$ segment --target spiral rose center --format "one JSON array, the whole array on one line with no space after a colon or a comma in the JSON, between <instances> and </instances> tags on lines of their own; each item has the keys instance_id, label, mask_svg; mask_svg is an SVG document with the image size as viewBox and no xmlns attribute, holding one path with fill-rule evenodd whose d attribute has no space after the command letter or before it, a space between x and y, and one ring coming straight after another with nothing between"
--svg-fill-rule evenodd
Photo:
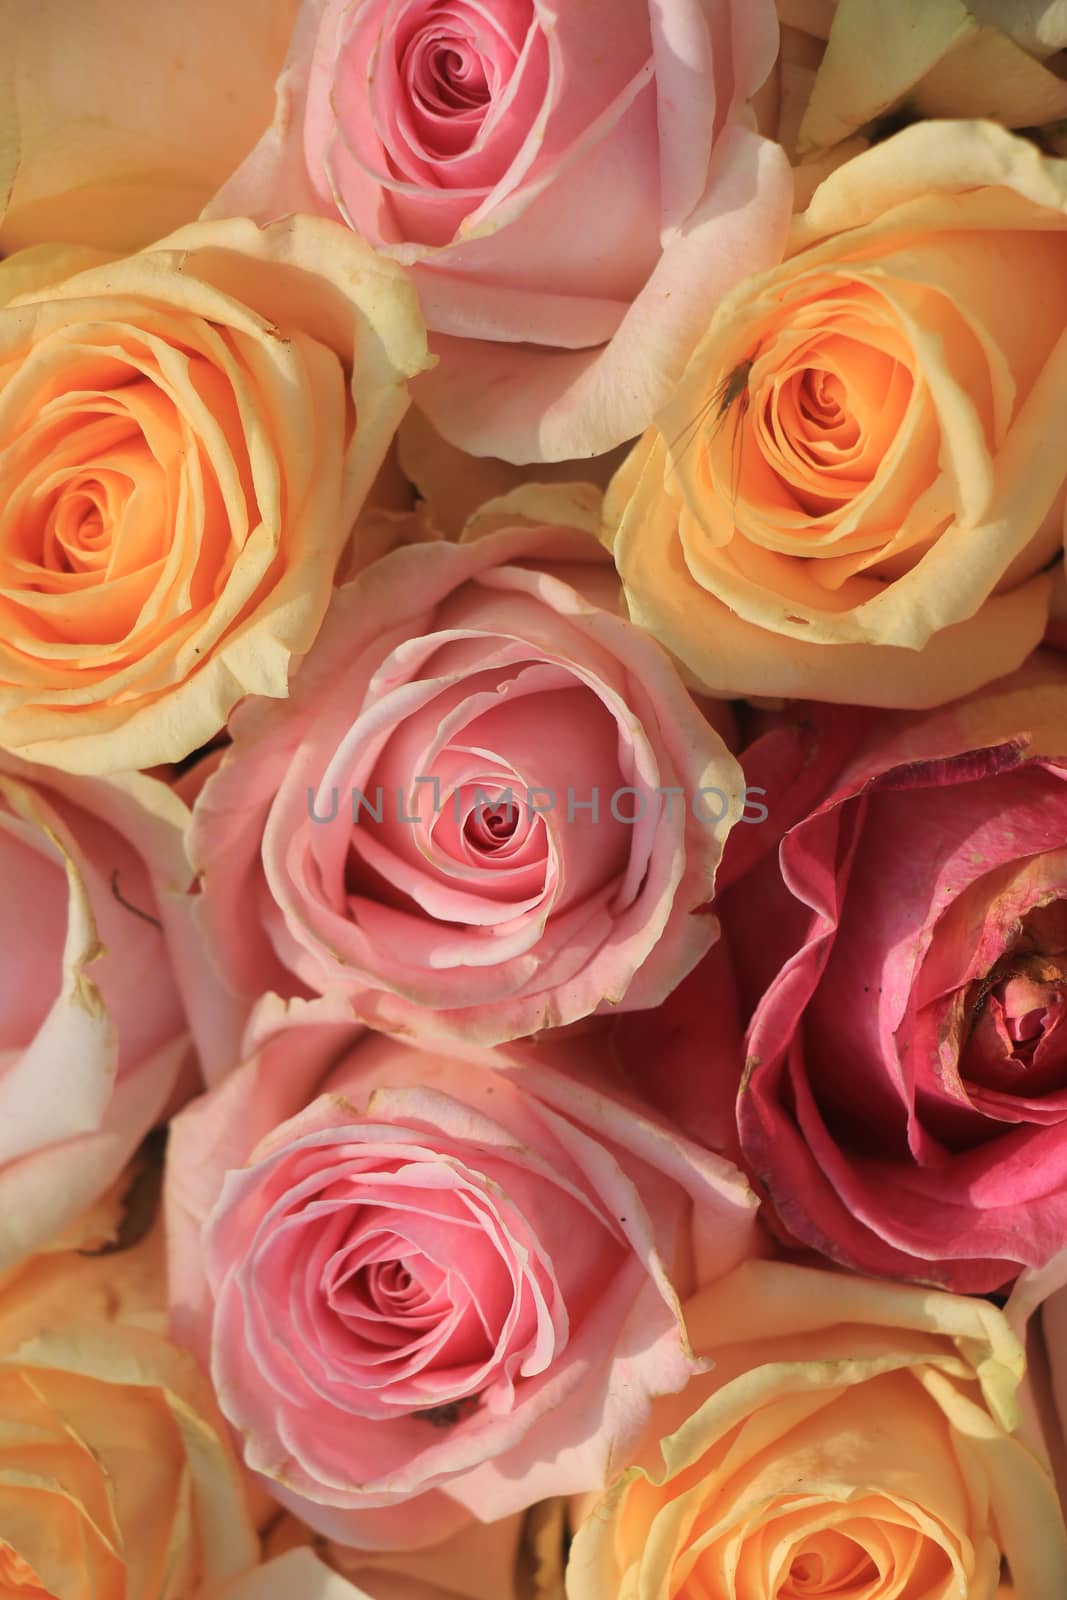
<instances>
[{"instance_id":1,"label":"spiral rose center","mask_svg":"<svg viewBox=\"0 0 1067 1600\"><path fill-rule=\"evenodd\" d=\"M41 403L9 451L12 486L0 511L0 584L21 591L23 624L50 649L59 641L99 647L153 637L168 624L169 591L177 588L181 615L197 610L209 591L184 565L173 560L177 516L202 514L209 523L219 498L209 465L193 471L196 491L184 491L193 451L177 426L173 405L161 386L107 355L89 375L74 363L63 376L66 389ZM206 364L191 363L211 393ZM99 381L101 392L88 400L82 390ZM49 682L59 667L49 655ZM205 558L211 546L203 529Z\"/></svg>"},{"instance_id":2,"label":"spiral rose center","mask_svg":"<svg viewBox=\"0 0 1067 1600\"><path fill-rule=\"evenodd\" d=\"M1067 900L1058 900L1029 912L1022 920L1015 946L998 960L985 979L971 986L966 1002L969 1032L960 1061L964 1075L973 1083L995 1089L1040 1094L1067 1085Z\"/></svg>"},{"instance_id":3,"label":"spiral rose center","mask_svg":"<svg viewBox=\"0 0 1067 1600\"><path fill-rule=\"evenodd\" d=\"M347 1174L317 1191L312 1213L294 1212L290 1228L272 1237L254 1268L265 1284L278 1269L303 1279L303 1327L314 1348L315 1371L326 1368L364 1415L384 1417L425 1413L441 1406L476 1408L484 1391L493 1386L500 1360L539 1348L539 1297L529 1291L510 1244L516 1225L523 1250L529 1246L525 1223L512 1211L505 1220L475 1184L405 1150L379 1164L352 1147Z\"/></svg>"},{"instance_id":4,"label":"spiral rose center","mask_svg":"<svg viewBox=\"0 0 1067 1600\"><path fill-rule=\"evenodd\" d=\"M503 801L493 805L484 805L477 808L468 815L464 825L464 836L471 845L478 849L493 853L509 843L514 837L520 821L519 807L512 801Z\"/></svg>"},{"instance_id":5,"label":"spiral rose center","mask_svg":"<svg viewBox=\"0 0 1067 1600\"><path fill-rule=\"evenodd\" d=\"M59 498L48 521L42 554L44 565L55 571L71 573L97 571L106 564L111 544L112 510L109 504L109 493L121 495L121 487L105 484L98 476L85 480Z\"/></svg>"},{"instance_id":6,"label":"spiral rose center","mask_svg":"<svg viewBox=\"0 0 1067 1600\"><path fill-rule=\"evenodd\" d=\"M463 6L452 3L413 8L416 18L415 26L397 36L396 70L405 90L406 111L397 124L398 133L407 125L408 154L394 153L402 169L407 167L408 157L414 150L431 159L446 162L461 156L471 148L495 99L515 65L515 51L489 19L468 14Z\"/></svg>"},{"instance_id":7,"label":"spiral rose center","mask_svg":"<svg viewBox=\"0 0 1067 1600\"><path fill-rule=\"evenodd\" d=\"M846 555L864 568L878 561L906 512L903 505L888 515L880 497L892 473L897 441L920 400L907 337L876 293L861 285L840 286L819 282L795 302L774 309L745 329L745 345L723 351L737 364L719 372L709 407L707 470L712 484L730 484L727 513L746 538L782 553L828 559ZM841 549L842 540L854 543L855 522L866 506L871 506L880 537L863 536L862 549Z\"/></svg>"},{"instance_id":8,"label":"spiral rose center","mask_svg":"<svg viewBox=\"0 0 1067 1600\"><path fill-rule=\"evenodd\" d=\"M393 1347L440 1323L452 1307L443 1270L419 1252L405 1251L402 1240L386 1240L379 1256L371 1245L375 1259L366 1260L367 1250L354 1241L331 1260L323 1281L327 1302L351 1335L358 1340Z\"/></svg>"},{"instance_id":9,"label":"spiral rose center","mask_svg":"<svg viewBox=\"0 0 1067 1600\"><path fill-rule=\"evenodd\" d=\"M846 417L846 393L844 385L838 375L819 369L808 369L801 380L798 404L801 415L817 428L829 431L839 428Z\"/></svg>"},{"instance_id":10,"label":"spiral rose center","mask_svg":"<svg viewBox=\"0 0 1067 1600\"><path fill-rule=\"evenodd\" d=\"M1065 1000L1063 972L1054 963L1039 962L1031 964L1030 972L1023 970L997 985L996 1000L1004 1016L1006 1029L1014 1047L1013 1053L1018 1060L1030 1061L1040 1040L1057 1019Z\"/></svg>"},{"instance_id":11,"label":"spiral rose center","mask_svg":"<svg viewBox=\"0 0 1067 1600\"><path fill-rule=\"evenodd\" d=\"M441 115L483 109L488 105L491 94L484 63L465 38L424 35L415 44L411 53L414 58L408 67L414 98L425 111Z\"/></svg>"},{"instance_id":12,"label":"spiral rose center","mask_svg":"<svg viewBox=\"0 0 1067 1600\"><path fill-rule=\"evenodd\" d=\"M878 1577L878 1571L870 1555L853 1539L834 1530L827 1530L799 1551L791 1561L788 1576L780 1593L783 1600L791 1600L817 1596L846 1595L866 1590Z\"/></svg>"},{"instance_id":13,"label":"spiral rose center","mask_svg":"<svg viewBox=\"0 0 1067 1600\"><path fill-rule=\"evenodd\" d=\"M899 423L910 386L892 356L837 335L796 353L767 385L758 429L763 457L799 507L810 516L819 517L841 510L874 482Z\"/></svg>"}]
</instances>

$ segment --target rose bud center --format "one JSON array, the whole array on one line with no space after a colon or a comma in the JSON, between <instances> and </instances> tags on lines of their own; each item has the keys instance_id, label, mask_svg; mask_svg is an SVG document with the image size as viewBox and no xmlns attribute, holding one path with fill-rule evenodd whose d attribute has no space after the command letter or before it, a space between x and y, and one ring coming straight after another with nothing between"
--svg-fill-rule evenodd
<instances>
[{"instance_id":1,"label":"rose bud center","mask_svg":"<svg viewBox=\"0 0 1067 1600\"><path fill-rule=\"evenodd\" d=\"M962 1075L972 1083L1002 1091L1044 1096L1067 1086L1067 900L1059 900L1033 910L1021 919L1019 937L966 999L970 1030L961 1057Z\"/></svg>"}]
</instances>

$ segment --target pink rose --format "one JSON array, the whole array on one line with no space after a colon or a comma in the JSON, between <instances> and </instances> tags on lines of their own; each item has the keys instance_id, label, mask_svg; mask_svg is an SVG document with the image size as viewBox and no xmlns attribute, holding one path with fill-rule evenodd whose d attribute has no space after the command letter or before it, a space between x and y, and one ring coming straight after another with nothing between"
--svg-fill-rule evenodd
<instances>
[{"instance_id":1,"label":"pink rose","mask_svg":"<svg viewBox=\"0 0 1067 1600\"><path fill-rule=\"evenodd\" d=\"M719 902L743 990L756 1003L747 1036L748 1064L737 1107L743 1152L771 1199L786 1235L860 1270L985 1292L1046 1261L1067 1238L1067 665L1039 654L1026 668L985 692L926 716L894 714L871 721L862 737L855 717L830 727L809 751L825 792L785 834L777 861L766 857Z\"/></svg>"},{"instance_id":2,"label":"pink rose","mask_svg":"<svg viewBox=\"0 0 1067 1600\"><path fill-rule=\"evenodd\" d=\"M304 0L277 93L275 122L208 211L268 217L305 209L340 218L385 252L411 266L440 365L415 386L417 398L441 433L467 450L517 461L569 459L603 452L641 432L669 392L718 299L744 276L778 262L791 208L791 176L782 149L754 133L749 100L771 72L779 42L773 0L600 0L580 5L530 0Z\"/></svg>"},{"instance_id":3,"label":"pink rose","mask_svg":"<svg viewBox=\"0 0 1067 1600\"><path fill-rule=\"evenodd\" d=\"M199 909L213 960L249 1005L268 987L286 996L341 990L360 1018L386 1030L451 1034L487 1045L564 1024L604 1009L656 1006L707 951L718 930L707 910L724 836L741 809L740 769L700 714L662 649L614 612L619 590L608 557L580 525L596 525L592 491L522 490L484 510L481 536L459 544L423 544L389 554L342 591L285 704L250 703L232 719L233 744L195 803L191 848L204 885Z\"/></svg>"},{"instance_id":4,"label":"pink rose","mask_svg":"<svg viewBox=\"0 0 1067 1600\"><path fill-rule=\"evenodd\" d=\"M246 1461L283 1503L328 1537L373 1548L434 1543L475 1518L490 1522L546 1497L602 1484L625 1460L647 1419L653 1395L678 1391L696 1368L686 1340L678 1299L744 1257L753 1242L754 1200L735 1167L698 1149L619 1092L584 1044L446 1055L363 1034L331 1000L285 1007L272 998L260 1006L249 1032L250 1059L173 1122L167 1184L174 1334L209 1364L222 1409L242 1436Z\"/></svg>"},{"instance_id":5,"label":"pink rose","mask_svg":"<svg viewBox=\"0 0 1067 1600\"><path fill-rule=\"evenodd\" d=\"M187 810L162 784L141 775L106 780L78 778L31 766L12 755L0 755L0 883L4 887L0 953L0 1273L29 1252L46 1245L116 1179L141 1139L165 1112L183 1072L192 1070L192 1053L164 930L172 901L189 883L181 841Z\"/></svg>"}]
</instances>

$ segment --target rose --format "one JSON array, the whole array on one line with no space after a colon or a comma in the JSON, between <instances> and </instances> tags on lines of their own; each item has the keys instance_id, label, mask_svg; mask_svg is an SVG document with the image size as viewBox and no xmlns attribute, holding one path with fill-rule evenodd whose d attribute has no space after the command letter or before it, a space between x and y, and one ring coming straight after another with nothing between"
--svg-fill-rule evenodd
<instances>
[{"instance_id":1,"label":"rose","mask_svg":"<svg viewBox=\"0 0 1067 1600\"><path fill-rule=\"evenodd\" d=\"M65 1253L36 1259L5 1284L0 1303L0 1580L5 1595L45 1596L206 1595L257 1562L257 1545L241 1475L210 1388L190 1354L176 1349L150 1327L165 1299L160 1257L147 1245L131 1253L89 1260Z\"/></svg>"},{"instance_id":2,"label":"rose","mask_svg":"<svg viewBox=\"0 0 1067 1600\"><path fill-rule=\"evenodd\" d=\"M1050 654L981 695L926 717L888 716L872 724L850 760L824 773L825 796L784 835L778 860L767 858L728 893L721 912L746 993L758 999L747 1034L748 1067L738 1102L738 1127L747 1161L766 1187L787 1235L862 1270L926 1280L973 1292L995 1289L1027 1266L1039 1266L1061 1246L1067 1227L1067 855L1067 664Z\"/></svg>"},{"instance_id":3,"label":"rose","mask_svg":"<svg viewBox=\"0 0 1067 1600\"><path fill-rule=\"evenodd\" d=\"M778 260L790 209L790 178L782 150L752 132L747 103L771 70L778 42L771 0L681 0L667 10L640 0L572 6L553 0L511 0L488 11L473 0L305 0L278 88L274 124L209 211L269 218L301 209L341 218L386 253L411 266L440 364L417 385L418 400L445 437L473 453L521 461L583 457L605 451L638 433L666 395L718 296L748 272Z\"/></svg>"},{"instance_id":4,"label":"rose","mask_svg":"<svg viewBox=\"0 0 1067 1600\"><path fill-rule=\"evenodd\" d=\"M602 1008L655 1006L713 942L716 924L705 911L725 830L740 811L739 769L697 710L661 649L613 612L617 591L609 564L582 526L595 527L597 497L590 490L523 490L486 508L469 542L415 546L389 554L338 595L332 613L285 706L249 705L233 716L231 748L196 800L190 847L203 883L198 909L214 960L248 1005L268 987L287 995L343 989L358 1016L388 1030L436 1031L490 1044L575 1020Z\"/></svg>"},{"instance_id":5,"label":"rose","mask_svg":"<svg viewBox=\"0 0 1067 1600\"><path fill-rule=\"evenodd\" d=\"M8 253L47 241L62 240L122 251L135 249L192 219L253 143L270 107L270 84L283 58L297 0L191 0L180 8L142 5L135 0L93 0L92 6L73 9L62 0L37 0L30 6L13 1L2 6L5 72L0 130L0 252Z\"/></svg>"},{"instance_id":6,"label":"rose","mask_svg":"<svg viewBox=\"0 0 1067 1600\"><path fill-rule=\"evenodd\" d=\"M743 284L722 303L693 355L675 395L617 473L606 499L607 530L634 620L665 642L703 686L714 692L800 696L882 706L922 707L942 703L1018 666L1040 639L1048 616L1049 578L1042 573L1062 548L1064 463L1050 418L1067 379L1067 189L1061 165L990 123L918 124L849 162L825 180L796 226L785 265ZM1031 309L1024 320L1014 315L1020 296Z\"/></svg>"},{"instance_id":7,"label":"rose","mask_svg":"<svg viewBox=\"0 0 1067 1600\"><path fill-rule=\"evenodd\" d=\"M274 1518L264 1538L264 1565L225 1590L223 1600L288 1600L295 1594L302 1600L562 1600L562 1552L566 1501L556 1500L489 1524L472 1523L448 1540L427 1548L390 1553L362 1550L327 1542L290 1514Z\"/></svg>"},{"instance_id":8,"label":"rose","mask_svg":"<svg viewBox=\"0 0 1067 1600\"><path fill-rule=\"evenodd\" d=\"M163 1234L156 1215L136 1242L116 1248L118 1224L127 1207L123 1181L101 1201L82 1213L61 1236L51 1238L46 1249L26 1258L3 1274L0 1298L0 1353L5 1357L61 1323L115 1324L165 1337L168 1317Z\"/></svg>"},{"instance_id":9,"label":"rose","mask_svg":"<svg viewBox=\"0 0 1067 1600\"><path fill-rule=\"evenodd\" d=\"M209 1364L221 1407L242 1437L245 1460L277 1498L328 1537L370 1548L411 1547L441 1540L475 1518L491 1522L546 1497L603 1484L639 1435L653 1396L680 1388L693 1370L677 1298L741 1260L753 1241L753 1199L735 1167L703 1151L614 1090L588 1039L560 1047L455 1055L426 1052L355 1029L333 1002L295 1003L291 1015L274 999L261 1007L250 1033L248 1060L172 1123L166 1188L174 1335Z\"/></svg>"},{"instance_id":10,"label":"rose","mask_svg":"<svg viewBox=\"0 0 1067 1600\"><path fill-rule=\"evenodd\" d=\"M301 1600L378 1600L331 1569L308 1549L294 1549L264 1563L226 1586L219 1600L289 1600L298 1595ZM411 1594L411 1600L423 1600L416 1594ZM402 1594L396 1600L408 1600Z\"/></svg>"},{"instance_id":11,"label":"rose","mask_svg":"<svg viewBox=\"0 0 1067 1600\"><path fill-rule=\"evenodd\" d=\"M0 754L0 881L4 889L0 950L0 1271L48 1241L107 1189L193 1069L192 1049L172 966L180 941L191 939L177 897L188 888L190 874L181 843L188 811L163 784L144 776L100 780L73 778Z\"/></svg>"},{"instance_id":12,"label":"rose","mask_svg":"<svg viewBox=\"0 0 1067 1600\"><path fill-rule=\"evenodd\" d=\"M1067 44L1067 31L1060 8L1041 0L927 0L919 26L903 7L886 14L871 0L839 0L804 19L811 32L829 42L800 127L800 152L824 149L863 129L876 134L888 113L910 118L982 116L1019 129L1060 122L1067 114L1067 88L1053 66L1042 64ZM872 30L877 30L878 53L872 58ZM798 8L788 3L789 16Z\"/></svg>"},{"instance_id":13,"label":"rose","mask_svg":"<svg viewBox=\"0 0 1067 1600\"><path fill-rule=\"evenodd\" d=\"M1021 1397L1025 1433L1033 1448L1046 1457L1059 1487L1061 1504L1067 1505L1067 1250L1060 1250L1044 1267L1023 1273L1016 1282L1005 1308L1005 1315L1026 1346L1028 1371Z\"/></svg>"},{"instance_id":14,"label":"rose","mask_svg":"<svg viewBox=\"0 0 1067 1600\"><path fill-rule=\"evenodd\" d=\"M1013 1434L1022 1352L999 1311L985 1303L776 1263L752 1261L691 1301L685 1311L697 1350L715 1359L712 1371L656 1411L659 1424L635 1464L599 1502L581 1502L567 1573L567 1600L613 1600L622 1596L780 1600L823 1595L901 1600L994 1597L1006 1556L1017 1600L1050 1600L1067 1587L1067 1533L1049 1474Z\"/></svg>"},{"instance_id":15,"label":"rose","mask_svg":"<svg viewBox=\"0 0 1067 1600\"><path fill-rule=\"evenodd\" d=\"M300 217L262 231L245 221L194 225L142 252L18 296L0 311L0 569L4 593L0 667L0 745L69 769L99 772L179 760L216 734L244 694L285 695L291 658L310 646L331 595L336 564L407 401L403 381L425 358L413 295L399 272L341 229ZM46 253L40 273L55 272L55 260Z\"/></svg>"}]
</instances>

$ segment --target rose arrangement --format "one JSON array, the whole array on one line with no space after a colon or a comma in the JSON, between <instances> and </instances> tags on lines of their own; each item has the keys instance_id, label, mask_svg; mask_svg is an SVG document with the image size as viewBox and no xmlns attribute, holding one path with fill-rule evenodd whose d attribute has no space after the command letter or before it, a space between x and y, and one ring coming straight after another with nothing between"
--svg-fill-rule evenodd
<instances>
[{"instance_id":1,"label":"rose arrangement","mask_svg":"<svg viewBox=\"0 0 1067 1600\"><path fill-rule=\"evenodd\" d=\"M923 8L793 0L235 0L225 7L0 1L0 1251L0 1590L65 1600L1062 1600L1067 1588L1067 468L1057 422L1067 391L1067 24L1052 0L925 0Z\"/></svg>"}]
</instances>

